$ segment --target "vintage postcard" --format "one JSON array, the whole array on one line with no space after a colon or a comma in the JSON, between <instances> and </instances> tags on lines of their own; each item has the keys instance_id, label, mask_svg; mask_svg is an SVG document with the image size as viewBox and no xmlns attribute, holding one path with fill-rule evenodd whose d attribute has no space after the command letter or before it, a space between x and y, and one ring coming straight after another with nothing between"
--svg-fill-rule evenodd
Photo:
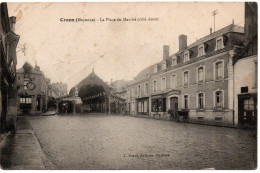
<instances>
[{"instance_id":1,"label":"vintage postcard","mask_svg":"<svg viewBox=\"0 0 260 173\"><path fill-rule=\"evenodd\" d=\"M0 148L1 168L5 170L157 170L257 170L257 125L258 57L257 53L258 13L256 2L27 2L2 2L0 8L0 23L1 81L0 90L1 134Z\"/></svg>"}]
</instances>

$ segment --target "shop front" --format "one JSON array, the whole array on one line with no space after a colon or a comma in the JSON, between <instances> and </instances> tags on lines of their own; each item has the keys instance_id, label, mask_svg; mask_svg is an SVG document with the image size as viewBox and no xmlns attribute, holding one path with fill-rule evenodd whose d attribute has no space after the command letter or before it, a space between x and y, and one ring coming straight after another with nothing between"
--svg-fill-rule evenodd
<instances>
[{"instance_id":1,"label":"shop front","mask_svg":"<svg viewBox=\"0 0 260 173\"><path fill-rule=\"evenodd\" d=\"M257 122L257 94L255 93L253 94L242 94L238 95L238 121L239 125L246 126L256 126Z\"/></svg>"},{"instance_id":2,"label":"shop front","mask_svg":"<svg viewBox=\"0 0 260 173\"><path fill-rule=\"evenodd\" d=\"M137 99L137 113L143 115L148 115L149 113L149 99L148 97L146 98Z\"/></svg>"},{"instance_id":3,"label":"shop front","mask_svg":"<svg viewBox=\"0 0 260 173\"><path fill-rule=\"evenodd\" d=\"M151 116L157 118L163 118L161 119L167 118L166 99L166 94L160 94L162 95L158 95L152 96L152 111Z\"/></svg>"}]
</instances>

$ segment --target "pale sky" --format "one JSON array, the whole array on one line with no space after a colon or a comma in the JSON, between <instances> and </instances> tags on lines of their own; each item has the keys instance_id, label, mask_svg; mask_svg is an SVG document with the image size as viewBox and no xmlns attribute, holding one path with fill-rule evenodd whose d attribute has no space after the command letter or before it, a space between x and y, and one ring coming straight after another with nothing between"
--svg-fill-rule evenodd
<instances>
[{"instance_id":1,"label":"pale sky","mask_svg":"<svg viewBox=\"0 0 260 173\"><path fill-rule=\"evenodd\" d=\"M216 17L216 30L220 29L232 23L233 18L236 25L244 26L244 2L225 2L220 3L208 2L201 3L197 2L193 3L179 3L173 2L171 3L8 3L9 16L17 16L16 32L20 37L17 51L26 43L26 56L21 52L17 53L19 69L26 60L34 66L35 60L47 77L51 78L51 82L63 82L68 84L68 90L88 75L94 67L96 73L105 81L116 80L121 79L130 80L135 76L143 69L162 60L162 51L163 45L170 45L170 54L175 53L178 49L178 35L183 34L188 35L188 44L192 43L203 36L208 35L213 24L213 17L211 12L218 9L218 13ZM80 23L72 22L61 22L59 18L97 18L113 18L134 17L138 18L145 17L157 17L160 21L144 22L99 22L101 21Z\"/></svg>"}]
</instances>

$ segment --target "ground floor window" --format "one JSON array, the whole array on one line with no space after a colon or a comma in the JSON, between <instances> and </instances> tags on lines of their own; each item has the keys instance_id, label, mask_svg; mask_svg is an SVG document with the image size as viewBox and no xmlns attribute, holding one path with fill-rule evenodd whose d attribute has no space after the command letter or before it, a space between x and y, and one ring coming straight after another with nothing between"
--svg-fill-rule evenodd
<instances>
[{"instance_id":1,"label":"ground floor window","mask_svg":"<svg viewBox=\"0 0 260 173\"><path fill-rule=\"evenodd\" d=\"M148 111L148 101L138 101L138 113L147 113Z\"/></svg>"},{"instance_id":2,"label":"ground floor window","mask_svg":"<svg viewBox=\"0 0 260 173\"><path fill-rule=\"evenodd\" d=\"M166 98L160 98L158 99L153 99L152 102L152 111L155 112L166 112Z\"/></svg>"},{"instance_id":3,"label":"ground floor window","mask_svg":"<svg viewBox=\"0 0 260 173\"><path fill-rule=\"evenodd\" d=\"M188 95L184 95L184 109L188 109Z\"/></svg>"},{"instance_id":4,"label":"ground floor window","mask_svg":"<svg viewBox=\"0 0 260 173\"><path fill-rule=\"evenodd\" d=\"M135 111L135 102L132 102L132 111Z\"/></svg>"},{"instance_id":5,"label":"ground floor window","mask_svg":"<svg viewBox=\"0 0 260 173\"><path fill-rule=\"evenodd\" d=\"M223 92L222 91L219 91L215 92L215 107L218 108L222 108L223 106Z\"/></svg>"},{"instance_id":6,"label":"ground floor window","mask_svg":"<svg viewBox=\"0 0 260 173\"><path fill-rule=\"evenodd\" d=\"M203 109L204 107L204 94L203 93L199 93L198 96L198 107L199 109Z\"/></svg>"},{"instance_id":7,"label":"ground floor window","mask_svg":"<svg viewBox=\"0 0 260 173\"><path fill-rule=\"evenodd\" d=\"M31 96L21 96L20 99L20 109L31 109L32 100Z\"/></svg>"}]
</instances>

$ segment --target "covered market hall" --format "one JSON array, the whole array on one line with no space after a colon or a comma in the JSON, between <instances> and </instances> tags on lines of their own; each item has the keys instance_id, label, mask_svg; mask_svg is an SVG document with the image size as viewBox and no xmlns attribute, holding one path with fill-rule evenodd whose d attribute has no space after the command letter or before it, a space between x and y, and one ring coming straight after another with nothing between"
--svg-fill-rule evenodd
<instances>
[{"instance_id":1,"label":"covered market hall","mask_svg":"<svg viewBox=\"0 0 260 173\"><path fill-rule=\"evenodd\" d=\"M111 87L93 72L95 71L93 69L91 73L74 87L70 90L69 95L69 96L62 99L59 103L60 105L65 102L69 104L69 108L70 108L68 113L85 113L92 112L109 113L107 114L114 113L122 113L125 107L125 99L122 98L117 96L113 93L113 88ZM77 101L80 99L82 101ZM61 112L62 110L58 111Z\"/></svg>"}]
</instances>

